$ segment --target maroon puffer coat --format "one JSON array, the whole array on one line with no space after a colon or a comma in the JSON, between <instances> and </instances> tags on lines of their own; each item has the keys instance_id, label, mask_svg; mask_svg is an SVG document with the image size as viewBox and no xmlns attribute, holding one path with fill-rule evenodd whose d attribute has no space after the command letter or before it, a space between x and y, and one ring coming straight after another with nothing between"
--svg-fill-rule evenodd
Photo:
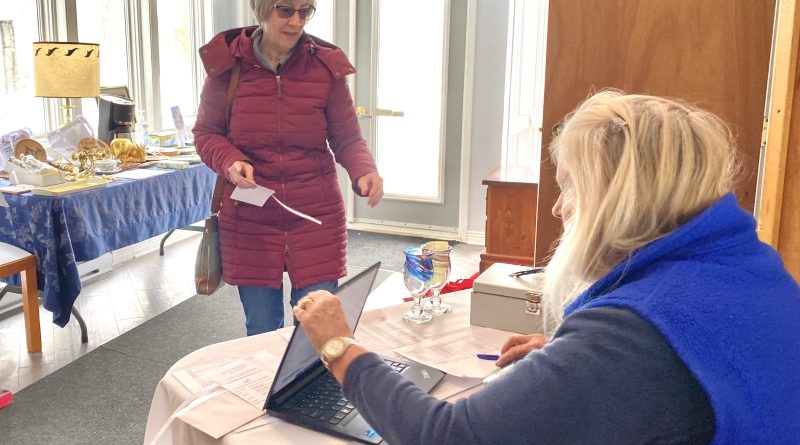
<instances>
[{"instance_id":1,"label":"maroon puffer coat","mask_svg":"<svg viewBox=\"0 0 800 445\"><path fill-rule=\"evenodd\" d=\"M262 208L229 199L235 185L226 182L219 221L224 281L231 284L280 287L283 270L288 270L293 286L299 288L343 277L346 273L346 226L344 206L335 168L335 161L343 165L354 185L362 175L378 170L362 136L345 76L356 72L343 52L334 46L304 33L294 52L276 73L261 66L253 52L252 34L256 26L226 31L215 37L199 51L208 76L201 95L201 103L193 131L197 150L204 163L227 178L227 168L238 159L254 166L254 182L275 191L275 197L287 205L323 221L321 226L287 212L272 198ZM225 137L226 105L231 68L238 59L241 63L240 80L232 106L229 134Z\"/></svg>"}]
</instances>

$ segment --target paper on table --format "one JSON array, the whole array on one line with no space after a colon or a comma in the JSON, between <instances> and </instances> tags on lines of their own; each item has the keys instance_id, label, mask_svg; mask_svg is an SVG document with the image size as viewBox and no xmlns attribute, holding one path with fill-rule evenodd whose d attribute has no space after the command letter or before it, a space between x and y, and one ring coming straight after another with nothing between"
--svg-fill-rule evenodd
<instances>
[{"instance_id":1,"label":"paper on table","mask_svg":"<svg viewBox=\"0 0 800 445\"><path fill-rule=\"evenodd\" d=\"M259 351L256 355L234 360L220 361L211 364L178 371L173 374L188 390L211 381L210 387L220 387L223 392L211 398L202 400L175 413L178 418L213 437L218 438L263 415L262 408L276 371L265 363L272 363L278 358L264 351Z\"/></svg>"},{"instance_id":2,"label":"paper on table","mask_svg":"<svg viewBox=\"0 0 800 445\"><path fill-rule=\"evenodd\" d=\"M131 179L143 179L169 173L173 170L153 169L131 169L129 170L125 170L119 173L114 174L109 176L120 178Z\"/></svg>"},{"instance_id":3,"label":"paper on table","mask_svg":"<svg viewBox=\"0 0 800 445\"><path fill-rule=\"evenodd\" d=\"M355 338L368 349L373 349L377 347L395 349L417 344L423 339L405 326L404 322L400 322L390 318L380 311L374 311L363 314L355 333Z\"/></svg>"},{"instance_id":4,"label":"paper on table","mask_svg":"<svg viewBox=\"0 0 800 445\"><path fill-rule=\"evenodd\" d=\"M280 419L271 416L267 414L260 417L245 424L233 431L233 433L237 433L260 427L266 425L279 421Z\"/></svg>"},{"instance_id":5,"label":"paper on table","mask_svg":"<svg viewBox=\"0 0 800 445\"><path fill-rule=\"evenodd\" d=\"M460 393L475 387L482 383L482 379L465 377L458 377L447 374L442 381L431 394L438 399L443 400Z\"/></svg>"},{"instance_id":6,"label":"paper on table","mask_svg":"<svg viewBox=\"0 0 800 445\"><path fill-rule=\"evenodd\" d=\"M496 369L494 361L478 359L476 354L483 353L493 353L500 350L507 339L508 333L502 331L474 326L469 326L468 328L458 332L433 339L426 340L418 344L408 346L394 350L398 353L410 359L436 368L449 374L462 377L484 378Z\"/></svg>"},{"instance_id":7,"label":"paper on table","mask_svg":"<svg viewBox=\"0 0 800 445\"><path fill-rule=\"evenodd\" d=\"M232 392L258 409L262 409L273 381L274 374L260 370L255 373L249 375L243 378L224 385L222 386Z\"/></svg>"}]
</instances>

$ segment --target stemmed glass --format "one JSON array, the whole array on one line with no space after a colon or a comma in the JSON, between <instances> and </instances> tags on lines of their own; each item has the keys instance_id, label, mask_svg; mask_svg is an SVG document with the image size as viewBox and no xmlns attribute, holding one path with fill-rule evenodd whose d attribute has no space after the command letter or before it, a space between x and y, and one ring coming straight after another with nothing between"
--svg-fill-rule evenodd
<instances>
[{"instance_id":1,"label":"stemmed glass","mask_svg":"<svg viewBox=\"0 0 800 445\"><path fill-rule=\"evenodd\" d=\"M450 253L452 248L447 241L430 241L421 246L423 252L429 252L432 254L433 276L429 287L431 295L430 300L430 312L435 315L442 315L448 313L452 310L452 306L441 301L440 292L447 282L451 271Z\"/></svg>"},{"instance_id":2,"label":"stemmed glass","mask_svg":"<svg viewBox=\"0 0 800 445\"><path fill-rule=\"evenodd\" d=\"M432 315L423 311L421 300L424 295L428 292L433 275L432 252L425 253L420 247L409 247L404 250L405 256L405 260L403 274L405 284L413 298L413 303L410 310L403 314L403 319L412 324L423 324L431 322Z\"/></svg>"}]
</instances>

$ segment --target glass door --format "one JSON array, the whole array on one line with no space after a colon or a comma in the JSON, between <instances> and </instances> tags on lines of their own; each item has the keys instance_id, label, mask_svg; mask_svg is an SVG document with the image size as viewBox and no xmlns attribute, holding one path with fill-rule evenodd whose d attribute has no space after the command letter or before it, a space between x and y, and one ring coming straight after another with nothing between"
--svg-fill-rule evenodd
<instances>
[{"instance_id":1,"label":"glass door","mask_svg":"<svg viewBox=\"0 0 800 445\"><path fill-rule=\"evenodd\" d=\"M364 199L356 198L352 203L350 215L353 226L370 226L397 227L408 233L436 233L440 236L457 235L459 210L459 187L467 0L358 0L352 10L354 30L356 75L354 93L363 133L374 155L384 182L385 197L376 208L369 208Z\"/></svg>"}]
</instances>

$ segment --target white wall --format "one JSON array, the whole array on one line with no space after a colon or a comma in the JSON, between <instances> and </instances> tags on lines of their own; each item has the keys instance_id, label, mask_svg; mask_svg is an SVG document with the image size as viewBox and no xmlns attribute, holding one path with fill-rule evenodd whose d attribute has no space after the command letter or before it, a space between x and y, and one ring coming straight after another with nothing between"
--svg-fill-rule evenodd
<instances>
[{"instance_id":1,"label":"white wall","mask_svg":"<svg viewBox=\"0 0 800 445\"><path fill-rule=\"evenodd\" d=\"M486 187L481 184L482 179L500 165L503 122L507 35L508 29L509 0L477 0L473 90L471 144L469 201L468 208L468 231L484 233L485 229L485 197Z\"/></svg>"}]
</instances>

